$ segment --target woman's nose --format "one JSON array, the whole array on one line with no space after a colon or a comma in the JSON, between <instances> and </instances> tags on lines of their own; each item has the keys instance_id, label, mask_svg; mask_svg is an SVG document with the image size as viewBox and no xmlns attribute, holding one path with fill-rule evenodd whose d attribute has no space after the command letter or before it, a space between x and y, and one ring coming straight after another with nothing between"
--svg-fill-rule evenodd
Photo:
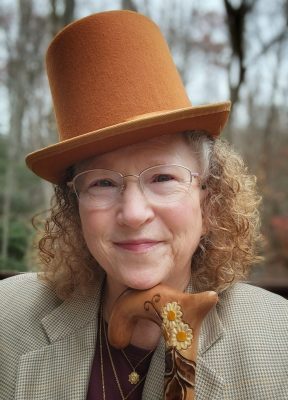
<instances>
[{"instance_id":1,"label":"woman's nose","mask_svg":"<svg viewBox=\"0 0 288 400\"><path fill-rule=\"evenodd\" d=\"M151 221L154 217L154 210L142 191L139 185L136 181L129 181L124 189L119 200L117 212L117 220L120 225L125 225L130 227L136 229L146 223Z\"/></svg>"}]
</instances>

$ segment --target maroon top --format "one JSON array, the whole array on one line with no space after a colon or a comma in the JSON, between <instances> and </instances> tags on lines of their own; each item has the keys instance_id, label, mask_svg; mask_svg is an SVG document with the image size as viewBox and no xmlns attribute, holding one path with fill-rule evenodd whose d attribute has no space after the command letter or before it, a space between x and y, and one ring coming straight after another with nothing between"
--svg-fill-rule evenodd
<instances>
[{"instance_id":1,"label":"maroon top","mask_svg":"<svg viewBox=\"0 0 288 400\"><path fill-rule=\"evenodd\" d=\"M120 350L118 350L109 345L110 350L115 368L122 391L125 398L134 387L135 390L126 398L130 400L141 400L145 379L137 386L130 383L127 376L133 371L125 357ZM103 330L102 328L101 338L102 336L102 350L105 390L106 400L110 400L121 399L121 395L118 387L112 367ZM95 353L92 367L87 396L87 400L103 400L103 395L100 356L100 345L99 334L97 340ZM147 355L149 351L130 345L125 350L125 352L132 365L134 366ZM136 372L140 375L140 380L147 374L152 356L153 352L136 368ZM106 333L108 330L107 323L105 323Z\"/></svg>"}]
</instances>

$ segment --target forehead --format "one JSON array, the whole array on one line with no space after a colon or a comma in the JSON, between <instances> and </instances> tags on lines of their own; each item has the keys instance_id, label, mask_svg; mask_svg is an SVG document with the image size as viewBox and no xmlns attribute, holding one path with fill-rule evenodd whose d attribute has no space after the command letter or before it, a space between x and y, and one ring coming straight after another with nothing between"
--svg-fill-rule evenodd
<instances>
[{"instance_id":1,"label":"forehead","mask_svg":"<svg viewBox=\"0 0 288 400\"><path fill-rule=\"evenodd\" d=\"M176 164L183 165L189 168L197 168L197 163L191 147L184 138L183 134L179 133L180 134L167 135L145 141L128 146L122 147L116 150L84 160L76 165L76 171L81 172L90 169L99 168L112 169L124 173L131 172L136 170L139 171L154 165L163 164Z\"/></svg>"}]
</instances>

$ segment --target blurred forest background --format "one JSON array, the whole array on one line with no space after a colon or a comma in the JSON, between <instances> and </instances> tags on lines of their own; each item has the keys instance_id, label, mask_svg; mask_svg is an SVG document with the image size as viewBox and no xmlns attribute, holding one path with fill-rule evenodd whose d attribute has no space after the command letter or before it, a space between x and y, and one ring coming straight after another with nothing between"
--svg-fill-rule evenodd
<instances>
[{"instance_id":1,"label":"blurred forest background","mask_svg":"<svg viewBox=\"0 0 288 400\"><path fill-rule=\"evenodd\" d=\"M288 279L288 59L288 0L207 0L203 1L189 0L93 0L0 0L0 202L1 206L0 243L1 248L0 271L18 271L35 270L32 256L34 231L31 224L31 218L35 213L49 208L50 198L53 188L32 174L25 166L25 154L57 141L57 134L45 70L45 52L50 40L61 28L73 20L96 12L113 9L131 9L145 14L158 23L168 42L193 104L209 103L230 98L233 103L233 111L224 135L242 155L248 164L250 171L257 176L260 190L263 194L262 217L262 229L266 242L263 251L266 260L252 272L251 280L265 287L287 285Z\"/></svg>"}]
</instances>

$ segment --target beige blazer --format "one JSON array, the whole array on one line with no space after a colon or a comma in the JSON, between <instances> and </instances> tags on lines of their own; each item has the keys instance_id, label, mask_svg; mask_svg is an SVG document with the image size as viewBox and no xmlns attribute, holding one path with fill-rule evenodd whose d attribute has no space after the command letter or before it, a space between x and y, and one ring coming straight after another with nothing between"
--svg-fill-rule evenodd
<instances>
[{"instance_id":1,"label":"beige blazer","mask_svg":"<svg viewBox=\"0 0 288 400\"><path fill-rule=\"evenodd\" d=\"M97 332L97 315L100 292L100 283L95 286L93 295L85 298L76 293L70 300L61 302L50 288L38 281L35 274L23 274L0 282L0 400L85 400L87 391ZM208 315L204 322L201 333L196 375L196 399L201 400L288 400L288 358L287 354L288 338L288 301L267 291L245 284L237 284L221 295L219 304ZM164 346L161 342L154 354L146 381L142 399L147 400L162 400L164 365Z\"/></svg>"}]
</instances>

